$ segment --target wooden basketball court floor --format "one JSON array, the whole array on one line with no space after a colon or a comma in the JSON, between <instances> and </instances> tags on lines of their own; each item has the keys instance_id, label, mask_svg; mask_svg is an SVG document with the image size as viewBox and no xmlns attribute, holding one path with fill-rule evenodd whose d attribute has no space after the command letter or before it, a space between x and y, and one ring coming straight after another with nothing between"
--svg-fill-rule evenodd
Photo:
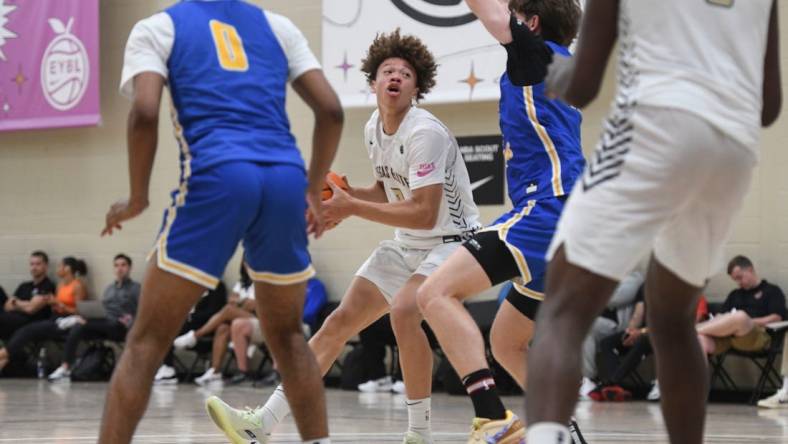
<instances>
[{"instance_id":1,"label":"wooden basketball court floor","mask_svg":"<svg viewBox=\"0 0 788 444\"><path fill-rule=\"evenodd\" d=\"M64 444L95 443L106 387L105 383L49 383L45 381L0 379L0 443L41 443ZM244 386L202 388L189 384L154 387L148 411L137 432L134 443L184 443L217 444L226 442L203 411L203 400L216 393L232 404L254 406L263 401L272 388L260 389ZM403 395L346 392L330 389L326 395L333 443L399 443L407 423L407 415ZM626 443L668 443L663 431L659 405L645 402L617 403L580 402L576 415L589 444ZM712 404L709 408L706 443L788 443L788 410L764 411L747 405L727 404ZM467 398L437 393L433 399L433 430L436 443L465 443L472 410ZM292 420L288 419L280 428L271 443L300 443ZM507 397L504 402L518 412L522 412L522 397Z\"/></svg>"}]
</instances>

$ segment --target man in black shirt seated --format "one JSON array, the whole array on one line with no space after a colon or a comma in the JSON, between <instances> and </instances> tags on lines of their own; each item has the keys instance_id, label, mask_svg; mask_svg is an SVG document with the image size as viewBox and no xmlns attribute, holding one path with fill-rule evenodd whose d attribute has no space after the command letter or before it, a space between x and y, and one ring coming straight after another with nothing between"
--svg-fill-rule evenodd
<instances>
[{"instance_id":1,"label":"man in black shirt seated","mask_svg":"<svg viewBox=\"0 0 788 444\"><path fill-rule=\"evenodd\" d=\"M732 348L741 351L760 351L769 347L771 340L765 329L765 325L783 320L786 316L785 297L781 289L760 278L754 269L752 262L744 256L736 256L729 262L727 270L730 277L740 286L729 294L722 307L721 314L704 323L698 324L697 330L702 348L706 354L720 354Z\"/></svg>"},{"instance_id":2,"label":"man in black shirt seated","mask_svg":"<svg viewBox=\"0 0 788 444\"><path fill-rule=\"evenodd\" d=\"M33 280L21 283L11 297L0 296L0 340L7 342L16 330L32 322L48 318L50 314L48 303L55 293L55 284L47 277L48 265L48 255L42 251L34 251L31 255L29 260L30 274Z\"/></svg>"}]
</instances>

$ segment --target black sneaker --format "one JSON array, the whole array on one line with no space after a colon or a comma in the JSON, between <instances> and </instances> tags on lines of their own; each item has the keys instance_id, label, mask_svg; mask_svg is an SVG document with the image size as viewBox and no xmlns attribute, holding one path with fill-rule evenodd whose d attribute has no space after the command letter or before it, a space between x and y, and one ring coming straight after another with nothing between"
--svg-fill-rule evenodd
<instances>
[{"instance_id":1,"label":"black sneaker","mask_svg":"<svg viewBox=\"0 0 788 444\"><path fill-rule=\"evenodd\" d=\"M584 438L576 421L573 416L570 420L568 427L569 429L570 435L574 444L587 444L587 442Z\"/></svg>"},{"instance_id":2,"label":"black sneaker","mask_svg":"<svg viewBox=\"0 0 788 444\"><path fill-rule=\"evenodd\" d=\"M247 381L251 379L244 372L240 372L236 374L229 380L229 385L237 385Z\"/></svg>"},{"instance_id":3,"label":"black sneaker","mask_svg":"<svg viewBox=\"0 0 788 444\"><path fill-rule=\"evenodd\" d=\"M269 374L258 381L258 385L263 387L272 386L278 385L281 381L279 374L275 370Z\"/></svg>"}]
</instances>

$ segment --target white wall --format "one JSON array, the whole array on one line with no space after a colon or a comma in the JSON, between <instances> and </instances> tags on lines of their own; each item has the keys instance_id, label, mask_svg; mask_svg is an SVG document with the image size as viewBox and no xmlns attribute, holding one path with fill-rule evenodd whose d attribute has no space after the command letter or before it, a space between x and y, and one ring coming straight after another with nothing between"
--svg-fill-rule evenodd
<instances>
[{"instance_id":1,"label":"white wall","mask_svg":"<svg viewBox=\"0 0 788 444\"><path fill-rule=\"evenodd\" d=\"M33 249L44 249L55 261L67 255L85 258L90 268L89 278L93 295L111 281L111 258L118 252L125 252L135 260L134 278L140 279L143 261L155 237L170 191L177 183L177 151L168 119L163 117L160 127L160 143L151 188L151 206L142 216L126 225L122 231L110 238L98 237L109 204L127 194L125 123L128 104L117 92L125 40L135 21L172 4L161 0L101 0L101 89L103 125L95 128L0 133L0 284L10 293L27 275L27 256ZM788 261L782 260L788 251L788 189L784 172L788 166L788 155L783 146L788 129L782 118L764 137L762 163L728 249L729 255L740 253L749 255L766 278L788 289ZM332 298L339 298L356 269L379 241L391 236L392 229L357 220L348 220L311 246L319 276L327 283ZM334 169L349 176L353 183L366 184L373 179L361 140L361 131L371 110L353 109L346 112L346 123L339 154ZM497 104L491 102L427 107L459 135L497 134ZM319 56L321 48L320 33L321 20L320 1L271 0L254 2L290 17L304 32ZM585 111L583 128L584 148L587 152L593 149L611 95L613 70L609 70L605 89L596 104ZM312 119L307 108L291 93L288 105L293 131L308 158ZM723 297L732 286L725 275L712 279L708 294L714 299ZM506 207L482 207L483 220L491 221ZM231 285L237 274L237 257L227 270L227 283ZM0 64L0 80L5 77L7 67ZM782 19L788 19L788 12L782 11Z\"/></svg>"}]
</instances>

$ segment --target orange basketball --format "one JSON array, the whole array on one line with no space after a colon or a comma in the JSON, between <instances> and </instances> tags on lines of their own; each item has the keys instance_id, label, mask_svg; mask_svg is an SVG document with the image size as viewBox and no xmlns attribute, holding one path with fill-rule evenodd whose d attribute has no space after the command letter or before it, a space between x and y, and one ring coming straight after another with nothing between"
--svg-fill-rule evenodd
<instances>
[{"instance_id":1,"label":"orange basketball","mask_svg":"<svg viewBox=\"0 0 788 444\"><path fill-rule=\"evenodd\" d=\"M333 192L328 183L329 181L344 190L349 190L349 185L346 177L338 175L338 174L332 171L329 171L326 176L326 183L325 183L321 193L321 198L324 202L329 199L333 196Z\"/></svg>"}]
</instances>

